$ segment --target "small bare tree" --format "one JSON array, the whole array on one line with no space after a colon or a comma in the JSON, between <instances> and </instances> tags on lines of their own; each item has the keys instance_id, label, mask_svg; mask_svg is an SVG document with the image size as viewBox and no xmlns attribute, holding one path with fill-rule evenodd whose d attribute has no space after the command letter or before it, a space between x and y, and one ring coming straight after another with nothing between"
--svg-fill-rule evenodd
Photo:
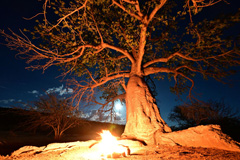
<instances>
[{"instance_id":1,"label":"small bare tree","mask_svg":"<svg viewBox=\"0 0 240 160\"><path fill-rule=\"evenodd\" d=\"M83 123L84 121L80 119L81 112L76 109L76 107L72 106L68 99L61 99L59 98L55 95L51 94L47 94L47 96L43 96L39 98L39 100L33 102L27 105L27 108L21 114L27 115L28 117L25 124L26 125L28 126L28 129L37 129L38 127L51 128L54 132L54 136L55 140L60 140L60 139L65 131L75 126Z\"/></svg>"}]
</instances>

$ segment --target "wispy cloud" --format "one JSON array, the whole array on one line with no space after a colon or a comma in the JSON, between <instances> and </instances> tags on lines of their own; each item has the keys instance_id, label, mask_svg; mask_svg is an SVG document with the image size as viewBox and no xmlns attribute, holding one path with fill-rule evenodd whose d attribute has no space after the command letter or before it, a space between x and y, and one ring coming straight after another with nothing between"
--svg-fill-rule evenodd
<instances>
[{"instance_id":1,"label":"wispy cloud","mask_svg":"<svg viewBox=\"0 0 240 160\"><path fill-rule=\"evenodd\" d=\"M28 93L33 94L39 94L39 91L35 90L31 90L33 91L28 91Z\"/></svg>"},{"instance_id":2,"label":"wispy cloud","mask_svg":"<svg viewBox=\"0 0 240 160\"><path fill-rule=\"evenodd\" d=\"M26 92L33 95L35 95L35 97L38 97L42 95L38 92L40 91L34 90Z\"/></svg>"},{"instance_id":3,"label":"wispy cloud","mask_svg":"<svg viewBox=\"0 0 240 160\"><path fill-rule=\"evenodd\" d=\"M63 86L65 85L62 85L58 87L53 87L46 90L46 93L50 94L51 93L55 93L60 95L61 96L68 94L72 94L73 93L73 89L65 87ZM28 91L27 93L34 95L37 97L42 96L42 95L39 91L35 90L31 90L33 91Z\"/></svg>"},{"instance_id":4,"label":"wispy cloud","mask_svg":"<svg viewBox=\"0 0 240 160\"><path fill-rule=\"evenodd\" d=\"M22 102L22 100L8 99L4 99L6 100L0 100L0 103L4 104L8 104L16 102Z\"/></svg>"},{"instance_id":5,"label":"wispy cloud","mask_svg":"<svg viewBox=\"0 0 240 160\"><path fill-rule=\"evenodd\" d=\"M73 93L73 89L69 88L64 88L64 86L62 85L58 87L49 88L46 92L47 93L58 93L60 96L68 94L72 94Z\"/></svg>"},{"instance_id":6,"label":"wispy cloud","mask_svg":"<svg viewBox=\"0 0 240 160\"><path fill-rule=\"evenodd\" d=\"M0 100L0 103L7 104L17 101L14 99L8 99L6 100Z\"/></svg>"}]
</instances>

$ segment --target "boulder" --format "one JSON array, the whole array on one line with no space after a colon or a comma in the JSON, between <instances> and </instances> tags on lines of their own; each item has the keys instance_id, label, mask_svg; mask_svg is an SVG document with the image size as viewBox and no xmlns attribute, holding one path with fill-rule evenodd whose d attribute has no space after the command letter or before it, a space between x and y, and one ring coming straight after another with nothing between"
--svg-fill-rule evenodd
<instances>
[{"instance_id":1,"label":"boulder","mask_svg":"<svg viewBox=\"0 0 240 160\"><path fill-rule=\"evenodd\" d=\"M192 127L185 130L184 130L168 133L158 134L156 140L157 138L157 144L172 145L178 145L190 147L196 147L213 148L222 149L232 151L240 151L240 143L236 142L237 141L232 140L232 138L225 134L221 131L221 127L218 125L200 125L202 126Z\"/></svg>"}]
</instances>

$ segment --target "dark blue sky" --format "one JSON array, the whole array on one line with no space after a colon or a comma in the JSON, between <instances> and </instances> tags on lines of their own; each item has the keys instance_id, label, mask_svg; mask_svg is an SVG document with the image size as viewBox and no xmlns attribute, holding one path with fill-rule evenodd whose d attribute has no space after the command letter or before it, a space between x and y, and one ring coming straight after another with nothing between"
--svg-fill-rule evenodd
<instances>
[{"instance_id":1,"label":"dark blue sky","mask_svg":"<svg viewBox=\"0 0 240 160\"><path fill-rule=\"evenodd\" d=\"M18 59L15 58L15 51L11 51L6 47L0 44L0 65L1 69L0 86L0 102L3 100L13 99L17 101L20 100L31 99L36 96L37 93L33 91L37 91L41 93L48 90L52 88L61 87L63 83L59 82L60 78L55 78L59 75L57 69L58 68L51 68L43 74L41 70L35 71L26 70L25 68L27 65L24 60ZM29 18L39 12L42 6L42 4L36 0L28 0L24 1L12 0L5 0L0 2L0 29L7 31L9 28L18 33L19 29L28 28L29 26L33 27L32 23L34 21L28 21L23 19L23 17ZM4 37L0 37L1 42L0 43L4 43L3 38ZM4 104L0 103L0 106L4 106Z\"/></svg>"},{"instance_id":2,"label":"dark blue sky","mask_svg":"<svg viewBox=\"0 0 240 160\"><path fill-rule=\"evenodd\" d=\"M35 99L46 91L53 91L63 95L72 91L70 90L66 90L64 82L60 82L61 78L56 78L59 74L57 68L51 67L46 70L44 74L40 71L30 71L25 69L26 65L24 60L17 59L14 57L16 52L8 49L8 48L0 44L0 106L6 107L20 101L24 102ZM34 21L27 21L22 18L24 17L28 18L41 11L42 4L36 0L0 0L0 29L6 30L9 28L16 32L20 29L31 27ZM208 81L203 80L201 76L195 77L195 84L194 93L197 93L199 100L206 100L210 99L217 100L224 98L225 102L235 108L240 108L240 73L235 75L230 77L229 76L227 82L230 84L222 84L211 79ZM180 100L176 101L177 97L170 92L168 87L175 82L169 82L165 80L159 82L156 84L158 93L157 100L163 119L170 123L167 119L168 114L175 105L183 103ZM238 0L234 0L234 5L229 5L226 7L219 8L223 13L233 9L239 8ZM4 43L3 38L0 36L0 43ZM182 100L187 100L186 96L182 96Z\"/></svg>"}]
</instances>

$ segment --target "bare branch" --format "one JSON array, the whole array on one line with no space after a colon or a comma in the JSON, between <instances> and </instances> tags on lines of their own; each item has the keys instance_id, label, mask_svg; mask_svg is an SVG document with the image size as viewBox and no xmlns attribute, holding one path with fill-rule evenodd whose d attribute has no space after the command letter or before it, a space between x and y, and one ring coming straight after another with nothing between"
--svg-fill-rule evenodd
<instances>
[{"instance_id":1,"label":"bare branch","mask_svg":"<svg viewBox=\"0 0 240 160\"><path fill-rule=\"evenodd\" d=\"M165 63L169 61L171 59L176 56L178 56L186 60L195 61L200 61L204 59L197 59L189 57L178 52L176 52L172 54L168 57L167 58L163 58L155 59L144 64L143 67L145 68L155 63L163 62Z\"/></svg>"},{"instance_id":2,"label":"bare branch","mask_svg":"<svg viewBox=\"0 0 240 160\"><path fill-rule=\"evenodd\" d=\"M236 53L236 54L240 55L240 53L237 53L233 50L229 50L231 51L224 52L220 54L216 55L203 58L194 58L187 56L190 54L186 55L185 55L179 52L176 52L172 54L168 57L167 58L163 58L155 59L144 64L143 67L144 68L145 68L153 64L158 63L164 63L168 62L168 61L176 56L180 57L180 58L194 62L198 62L207 60L211 59L215 59L218 60L217 58L221 57L228 56L230 57L232 53Z\"/></svg>"},{"instance_id":3,"label":"bare branch","mask_svg":"<svg viewBox=\"0 0 240 160\"><path fill-rule=\"evenodd\" d=\"M33 44L23 32L21 32L23 36L23 37L20 36L10 30L12 34L12 36L7 34L3 31L0 31L6 38L7 46L10 48L19 52L17 55L20 56L24 56L21 58L27 59L28 64L34 61L47 60L45 64L40 64L32 65L28 67L34 70L37 69L41 69L46 70L49 66L56 65L73 61L80 58L83 54L97 54L107 48L114 50L123 54L124 55L119 57L116 59L123 58L127 58L133 63L135 61L131 55L125 50L119 47L114 46L106 43L102 43L96 46L88 44L84 44L79 46L72 52L63 54L59 54L57 49L53 50L40 48ZM86 49L89 48L96 50L92 52L87 53Z\"/></svg>"},{"instance_id":4,"label":"bare branch","mask_svg":"<svg viewBox=\"0 0 240 160\"><path fill-rule=\"evenodd\" d=\"M138 60L137 63L138 63L137 65L140 70L142 63L144 54L145 54L146 39L147 33L147 28L146 26L142 26L141 28L140 37L139 44L139 48L137 60Z\"/></svg>"},{"instance_id":5,"label":"bare branch","mask_svg":"<svg viewBox=\"0 0 240 160\"><path fill-rule=\"evenodd\" d=\"M138 0L122 0L125 2L130 4L135 5L135 7L139 16L142 17L143 17L143 14L142 14L140 9L139 2Z\"/></svg>"},{"instance_id":6,"label":"bare branch","mask_svg":"<svg viewBox=\"0 0 240 160\"><path fill-rule=\"evenodd\" d=\"M124 2L135 5L138 4L138 0L123 0Z\"/></svg>"},{"instance_id":7,"label":"bare branch","mask_svg":"<svg viewBox=\"0 0 240 160\"><path fill-rule=\"evenodd\" d=\"M93 97L94 91L94 89L112 80L114 80L120 78L127 78L131 75L128 73L119 73L121 74L117 74L109 76L109 75L98 80L95 80L93 84L93 82L84 81L80 81L73 79L67 83L70 83L68 84L75 86L74 89L75 93L73 97L72 96L73 101L76 100L78 105L82 99L84 94L89 95L87 96Z\"/></svg>"},{"instance_id":8,"label":"bare branch","mask_svg":"<svg viewBox=\"0 0 240 160\"><path fill-rule=\"evenodd\" d=\"M95 104L101 105L101 109L105 109L103 108L106 107L108 104L113 102L119 99L125 99L126 94L124 93L125 94L120 94L109 100L104 103L102 103L96 100L96 98L92 99L92 102L97 103Z\"/></svg>"},{"instance_id":9,"label":"bare branch","mask_svg":"<svg viewBox=\"0 0 240 160\"><path fill-rule=\"evenodd\" d=\"M39 15L40 15L45 13L37 13L37 14L29 18L23 17L25 20L32 20L33 19Z\"/></svg>"},{"instance_id":10,"label":"bare branch","mask_svg":"<svg viewBox=\"0 0 240 160\"><path fill-rule=\"evenodd\" d=\"M124 78L123 79L121 82L121 84L123 88L125 91L126 93L127 89L127 88Z\"/></svg>"},{"instance_id":11,"label":"bare branch","mask_svg":"<svg viewBox=\"0 0 240 160\"><path fill-rule=\"evenodd\" d=\"M191 82L191 87L190 87L188 96L191 100L192 94L192 90L194 86L194 80L185 75L186 74L180 73L179 72L175 74L177 75L175 76L179 75L187 79ZM177 80L176 83L177 85Z\"/></svg>"},{"instance_id":12,"label":"bare branch","mask_svg":"<svg viewBox=\"0 0 240 160\"><path fill-rule=\"evenodd\" d=\"M88 0L85 0L85 1L82 6L77 8L73 11L72 11L63 17L59 19L58 18L58 23L52 27L49 31L50 31L54 28L56 27L64 20L68 17L82 9L86 7ZM47 1L49 0L45 0Z\"/></svg>"},{"instance_id":13,"label":"bare branch","mask_svg":"<svg viewBox=\"0 0 240 160\"><path fill-rule=\"evenodd\" d=\"M215 5L215 4L220 2L224 0L191 0L193 4L193 5L195 8L195 12L197 12L197 9L200 8L207 7ZM209 2L206 2L207 1Z\"/></svg>"},{"instance_id":14,"label":"bare branch","mask_svg":"<svg viewBox=\"0 0 240 160\"><path fill-rule=\"evenodd\" d=\"M97 84L97 82L93 77L90 71L86 68L85 68L92 81L96 84Z\"/></svg>"},{"instance_id":15,"label":"bare branch","mask_svg":"<svg viewBox=\"0 0 240 160\"><path fill-rule=\"evenodd\" d=\"M149 18L148 16L147 24L149 24L156 14L163 6L166 2L168 0L160 0L160 4L156 6L150 14Z\"/></svg>"},{"instance_id":16,"label":"bare branch","mask_svg":"<svg viewBox=\"0 0 240 160\"><path fill-rule=\"evenodd\" d=\"M196 70L188 66L184 65L185 66L181 66L174 69L172 69L161 67L149 67L144 69L144 76L151 75L149 74L162 73L172 73L174 74L175 86L177 83L177 76L179 76L179 75L190 81L192 85L191 86L189 92L189 97L191 97L191 92L194 86L194 82L193 79L190 78L181 72L179 72L180 69L185 68L186 68L194 72L201 72L198 70Z\"/></svg>"},{"instance_id":17,"label":"bare branch","mask_svg":"<svg viewBox=\"0 0 240 160\"><path fill-rule=\"evenodd\" d=\"M148 67L144 69L144 76L151 75L149 74L163 73L175 73L175 69L171 69L163 67Z\"/></svg>"},{"instance_id":18,"label":"bare branch","mask_svg":"<svg viewBox=\"0 0 240 160\"><path fill-rule=\"evenodd\" d=\"M141 11L138 0L136 0L135 7L139 16L141 17L145 16L141 13Z\"/></svg>"},{"instance_id":19,"label":"bare branch","mask_svg":"<svg viewBox=\"0 0 240 160\"><path fill-rule=\"evenodd\" d=\"M96 28L101 40L101 44L103 44L104 43L103 38L98 26L96 21L92 13L91 16L94 22Z\"/></svg>"},{"instance_id":20,"label":"bare branch","mask_svg":"<svg viewBox=\"0 0 240 160\"><path fill-rule=\"evenodd\" d=\"M112 49L123 54L124 55L133 63L135 62L135 59L130 55L132 54L128 53L128 51L116 46L111 45L106 43L104 43L103 46L104 47Z\"/></svg>"},{"instance_id":21,"label":"bare branch","mask_svg":"<svg viewBox=\"0 0 240 160\"><path fill-rule=\"evenodd\" d=\"M191 23L192 21L192 11L191 13L192 8L195 8L194 12L197 13L199 8L202 8L212 6L220 2L225 0L189 0L186 2L186 6L187 6L190 18ZM191 7L190 1L192 2L192 6Z\"/></svg>"},{"instance_id":22,"label":"bare branch","mask_svg":"<svg viewBox=\"0 0 240 160\"><path fill-rule=\"evenodd\" d=\"M45 25L46 27L47 23L47 15L46 17L47 10L46 12L47 8L47 3L49 2L50 4L50 0L45 0L45 2L43 6L43 12Z\"/></svg>"},{"instance_id":23,"label":"bare branch","mask_svg":"<svg viewBox=\"0 0 240 160\"><path fill-rule=\"evenodd\" d=\"M112 0L113 4L117 5L117 6L127 13L131 16L136 18L137 19L141 21L142 20L142 16L141 18L139 15L137 15L131 11L128 11L125 7L114 0Z\"/></svg>"}]
</instances>

